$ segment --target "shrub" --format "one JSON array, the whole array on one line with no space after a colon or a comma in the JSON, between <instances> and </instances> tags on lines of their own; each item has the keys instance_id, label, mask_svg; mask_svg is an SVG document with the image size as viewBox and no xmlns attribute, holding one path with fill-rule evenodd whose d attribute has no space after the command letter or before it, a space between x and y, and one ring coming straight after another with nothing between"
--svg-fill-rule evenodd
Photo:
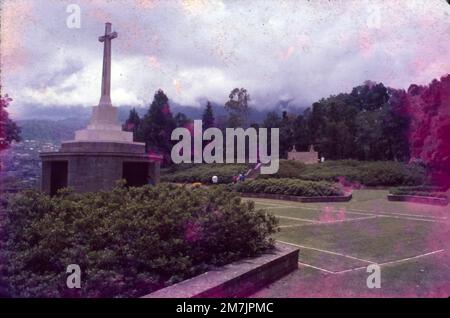
<instances>
[{"instance_id":1,"label":"shrub","mask_svg":"<svg viewBox=\"0 0 450 318\"><path fill-rule=\"evenodd\" d=\"M419 186L403 187L399 187L391 189L389 193L396 195L405 195L422 196L442 198L446 198L448 197L446 193L443 193L448 189L441 187L426 185L421 185Z\"/></svg>"},{"instance_id":2,"label":"shrub","mask_svg":"<svg viewBox=\"0 0 450 318\"><path fill-rule=\"evenodd\" d=\"M264 175L262 174L258 177L267 179L272 178L298 178L302 171L306 169L307 165L301 162L293 160L280 160L279 169L277 173L275 174L266 174Z\"/></svg>"},{"instance_id":3,"label":"shrub","mask_svg":"<svg viewBox=\"0 0 450 318\"><path fill-rule=\"evenodd\" d=\"M277 174L273 175L260 175L260 178L295 178L303 180L335 182L345 180L352 183L362 184L368 186L383 186L416 185L422 184L425 180L425 171L424 167L418 164L408 164L391 161L379 161L373 162L350 160L334 161L330 161L323 163L306 165L287 160L280 160L280 168Z\"/></svg>"},{"instance_id":4,"label":"shrub","mask_svg":"<svg viewBox=\"0 0 450 318\"><path fill-rule=\"evenodd\" d=\"M255 180L247 180L242 182L238 182L234 187L237 192L252 193L259 193L278 194L302 196L310 197L315 196L335 196L343 194L342 188L338 185L327 182L321 182L305 181L293 179L259 179Z\"/></svg>"},{"instance_id":5,"label":"shrub","mask_svg":"<svg viewBox=\"0 0 450 318\"><path fill-rule=\"evenodd\" d=\"M185 169L180 169L175 172L165 174L161 176L161 180L166 182L189 183L200 182L206 184L212 183L211 177L215 175L218 176L218 183L224 184L227 183L231 183L233 180L233 176L235 176L242 172L246 172L250 169L251 165L247 164L198 164L193 166L189 166Z\"/></svg>"},{"instance_id":6,"label":"shrub","mask_svg":"<svg viewBox=\"0 0 450 318\"><path fill-rule=\"evenodd\" d=\"M254 208L253 202L242 203L239 197L222 186L206 189L162 184L154 187L129 188L119 187L107 192L76 194L65 189L52 197L36 191L27 191L16 195L8 202L2 222L2 258L5 264L0 270L8 295L14 297L127 297L141 296L167 285L203 272L209 268L259 254L272 246L274 240L269 236L276 231L276 221L274 217ZM82 270L81 289L67 289L66 284L66 267L70 264L78 264Z\"/></svg>"}]
</instances>

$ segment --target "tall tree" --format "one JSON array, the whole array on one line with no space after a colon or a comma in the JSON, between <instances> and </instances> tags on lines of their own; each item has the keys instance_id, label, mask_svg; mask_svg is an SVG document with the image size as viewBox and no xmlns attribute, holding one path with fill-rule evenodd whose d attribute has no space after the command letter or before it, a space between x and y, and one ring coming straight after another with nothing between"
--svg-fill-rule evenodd
<instances>
[{"instance_id":1,"label":"tall tree","mask_svg":"<svg viewBox=\"0 0 450 318\"><path fill-rule=\"evenodd\" d=\"M298 115L294 122L293 141L296 150L299 151L307 151L309 146L313 143L311 143L310 135L307 123L308 114L309 113L305 112L302 114Z\"/></svg>"},{"instance_id":2,"label":"tall tree","mask_svg":"<svg viewBox=\"0 0 450 318\"><path fill-rule=\"evenodd\" d=\"M7 108L12 100L6 93L4 96L0 95L0 151L6 149L11 143L13 141L19 142L21 140L20 136L21 130L14 121L10 119L8 113Z\"/></svg>"},{"instance_id":3,"label":"tall tree","mask_svg":"<svg viewBox=\"0 0 450 318\"><path fill-rule=\"evenodd\" d=\"M250 96L245 88L236 88L231 91L229 95L229 100L225 104L225 108L228 112L228 127L232 127L234 128L241 127L245 128L248 127L249 108Z\"/></svg>"},{"instance_id":4,"label":"tall tree","mask_svg":"<svg viewBox=\"0 0 450 318\"><path fill-rule=\"evenodd\" d=\"M278 114L277 112L273 111L267 113L262 125L262 127L266 128L268 129L267 134L268 139L266 140L271 140L271 129L269 128L280 128L282 120ZM267 149L268 147L268 152L271 153L271 142L268 142Z\"/></svg>"},{"instance_id":5,"label":"tall tree","mask_svg":"<svg viewBox=\"0 0 450 318\"><path fill-rule=\"evenodd\" d=\"M135 139L137 138L136 134L139 129L139 128L141 121L140 117L135 108L134 108L130 110L130 111L128 119L126 120L123 126L123 130L133 132L134 137Z\"/></svg>"},{"instance_id":6,"label":"tall tree","mask_svg":"<svg viewBox=\"0 0 450 318\"><path fill-rule=\"evenodd\" d=\"M182 112L178 112L175 116L174 118L175 126L178 127L183 127L187 128L186 126L193 121L187 116L183 113Z\"/></svg>"},{"instance_id":7,"label":"tall tree","mask_svg":"<svg viewBox=\"0 0 450 318\"><path fill-rule=\"evenodd\" d=\"M155 93L153 101L142 120L137 133L138 140L146 143L147 149L149 151L155 151L163 154L166 162L170 162L170 154L173 143L171 140L171 133L176 126L171 112L168 98L163 91L160 89Z\"/></svg>"},{"instance_id":8,"label":"tall tree","mask_svg":"<svg viewBox=\"0 0 450 318\"><path fill-rule=\"evenodd\" d=\"M288 151L292 150L294 145L294 130L295 116L289 114L285 111L283 111L281 120L280 124L279 139L279 150L280 158L287 158Z\"/></svg>"},{"instance_id":9,"label":"tall tree","mask_svg":"<svg viewBox=\"0 0 450 318\"><path fill-rule=\"evenodd\" d=\"M203 128L205 130L209 128L214 127L215 121L215 120L211 103L208 101L205 109L202 116Z\"/></svg>"},{"instance_id":10,"label":"tall tree","mask_svg":"<svg viewBox=\"0 0 450 318\"><path fill-rule=\"evenodd\" d=\"M450 187L450 85L450 75L446 75L439 80L434 80L427 86L411 85L407 93L407 108L411 118L411 124L409 132L410 136L411 155L414 160L420 160L427 164L430 170L430 176L432 181L441 186L446 187Z\"/></svg>"}]
</instances>

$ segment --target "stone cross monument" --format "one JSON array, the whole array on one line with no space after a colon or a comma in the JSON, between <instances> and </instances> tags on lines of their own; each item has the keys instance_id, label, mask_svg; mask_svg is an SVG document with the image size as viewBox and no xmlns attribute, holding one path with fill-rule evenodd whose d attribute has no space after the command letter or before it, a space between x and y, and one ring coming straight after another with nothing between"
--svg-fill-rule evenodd
<instances>
[{"instance_id":1,"label":"stone cross monument","mask_svg":"<svg viewBox=\"0 0 450 318\"><path fill-rule=\"evenodd\" d=\"M133 142L133 132L124 132L117 118L117 108L112 105L110 94L111 86L111 41L117 37L117 32L111 32L111 23L106 23L104 35L100 36L99 40L103 45L103 62L101 92L99 104L93 108L90 122L86 128L75 132L75 140L62 142L61 150L57 152L44 152L40 154L42 162L42 190L55 195L60 188L70 187L79 192L85 192L111 189L117 180L124 178L129 186L140 186L146 184L156 184L159 180L159 168L160 162L155 158L151 157L145 152L145 143Z\"/></svg>"},{"instance_id":2,"label":"stone cross monument","mask_svg":"<svg viewBox=\"0 0 450 318\"><path fill-rule=\"evenodd\" d=\"M111 41L118 36L117 32L111 32L111 23L106 23L105 28L105 34L99 37L99 41L104 43L103 60L102 78L101 95L99 106L112 106L111 101L110 95L111 73Z\"/></svg>"},{"instance_id":3,"label":"stone cross monument","mask_svg":"<svg viewBox=\"0 0 450 318\"><path fill-rule=\"evenodd\" d=\"M111 32L111 23L106 23L105 28L105 34L99 37L99 41L103 43L103 60L102 79L100 100L98 106L94 106L90 123L87 128L76 132L75 135L75 141L106 141L129 142L133 142L133 134L130 132L124 132L117 120L117 108L112 105L110 96L111 84L111 41L118 36L117 32Z\"/></svg>"}]
</instances>

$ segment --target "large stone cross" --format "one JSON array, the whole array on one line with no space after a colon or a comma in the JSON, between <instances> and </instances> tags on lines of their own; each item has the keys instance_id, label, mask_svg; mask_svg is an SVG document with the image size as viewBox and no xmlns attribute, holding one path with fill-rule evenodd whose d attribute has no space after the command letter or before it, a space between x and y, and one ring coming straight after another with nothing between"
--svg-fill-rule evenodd
<instances>
[{"instance_id":1,"label":"large stone cross","mask_svg":"<svg viewBox=\"0 0 450 318\"><path fill-rule=\"evenodd\" d=\"M110 95L111 75L111 40L118 36L117 32L111 32L111 23L105 23L105 34L99 37L99 41L104 43L103 63L102 78L101 96L99 105L100 107L105 106L112 106Z\"/></svg>"},{"instance_id":2,"label":"large stone cross","mask_svg":"<svg viewBox=\"0 0 450 318\"><path fill-rule=\"evenodd\" d=\"M102 79L101 94L99 105L92 108L92 114L90 122L86 128L75 132L75 141L86 142L108 142L133 143L133 133L131 132L122 131L122 127L117 118L117 108L112 105L110 96L111 76L111 40L117 37L117 32L111 32L111 23L105 23L105 34L97 39L104 44Z\"/></svg>"}]
</instances>

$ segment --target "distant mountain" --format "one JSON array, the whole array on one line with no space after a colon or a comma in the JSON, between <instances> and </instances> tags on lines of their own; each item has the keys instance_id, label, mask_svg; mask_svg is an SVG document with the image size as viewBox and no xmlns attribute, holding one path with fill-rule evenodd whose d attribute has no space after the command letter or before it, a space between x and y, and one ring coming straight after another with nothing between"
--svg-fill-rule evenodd
<instances>
[{"instance_id":1,"label":"distant mountain","mask_svg":"<svg viewBox=\"0 0 450 318\"><path fill-rule=\"evenodd\" d=\"M21 135L23 139L32 139L56 143L60 143L61 141L73 139L75 130L82 129L88 124L91 113L91 107L73 106L64 107L58 106L22 105L21 116L15 120L22 129ZM280 113L285 110L297 114L303 110L295 106L291 105L289 101L279 101L272 109L259 110L253 107L250 112L249 123L262 123L268 111L276 111ZM191 119L201 119L205 107L200 107L181 105L170 100L170 105L172 114L183 113ZM128 106L124 105L118 107L118 119L122 124L128 118L129 113L133 106ZM223 105L212 102L213 111L216 119L226 116L227 113ZM146 105L141 107L135 107L140 116L144 116L150 106Z\"/></svg>"},{"instance_id":2,"label":"distant mountain","mask_svg":"<svg viewBox=\"0 0 450 318\"><path fill-rule=\"evenodd\" d=\"M38 119L20 120L16 123L22 128L21 136L23 140L37 140L59 144L62 141L74 139L74 132L85 127L88 122L87 118L75 118L68 118L60 120Z\"/></svg>"},{"instance_id":3,"label":"distant mountain","mask_svg":"<svg viewBox=\"0 0 450 318\"><path fill-rule=\"evenodd\" d=\"M75 106L45 106L28 104L19 106L20 115L15 118L16 121L27 120L47 120L58 121L72 118L89 120L91 112L91 107ZM292 113L299 114L305 107L300 107L291 103L291 101L280 101L271 108L260 110L255 107L251 107L250 116L250 122L262 122L268 111L276 111L280 113L285 110ZM188 117L192 119L200 119L207 101L202 107L186 105L181 105L175 102L170 101L171 110L174 116L179 112L183 113ZM124 122L128 118L129 112L134 106L122 105L118 107L118 117L120 122ZM215 117L225 116L227 112L222 104L211 102ZM140 116L144 115L148 109L149 105L135 107Z\"/></svg>"}]
</instances>

